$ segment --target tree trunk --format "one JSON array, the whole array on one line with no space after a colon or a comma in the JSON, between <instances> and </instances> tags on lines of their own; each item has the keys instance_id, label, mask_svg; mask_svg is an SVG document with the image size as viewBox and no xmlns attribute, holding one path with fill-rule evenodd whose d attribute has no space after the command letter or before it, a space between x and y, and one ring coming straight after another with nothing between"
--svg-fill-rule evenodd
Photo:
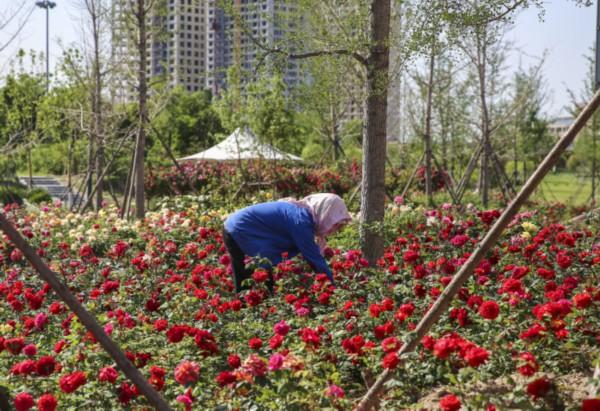
<instances>
[{"instance_id":1,"label":"tree trunk","mask_svg":"<svg viewBox=\"0 0 600 411\"><path fill-rule=\"evenodd\" d=\"M96 1L90 1L88 7L92 25L92 31L94 52L93 63L94 89L93 94L94 134L96 140L97 148L96 162L95 169L98 174L96 196L94 207L95 210L99 210L102 206L103 194L103 176L99 175L104 168L104 143L102 121L102 82L100 62L100 18L99 14L101 5L96 3Z\"/></svg>"},{"instance_id":2,"label":"tree trunk","mask_svg":"<svg viewBox=\"0 0 600 411\"><path fill-rule=\"evenodd\" d=\"M592 121L592 159L591 182L591 203L592 207L595 207L596 201L596 182L597 162L596 155L597 157L596 146L596 137L597 133L596 126L596 122Z\"/></svg>"},{"instance_id":3,"label":"tree trunk","mask_svg":"<svg viewBox=\"0 0 600 411\"><path fill-rule=\"evenodd\" d=\"M333 145L334 150L333 151L334 161L337 162L340 156L338 128L338 122L337 107L334 101L333 96L330 96L330 105L331 127L331 137Z\"/></svg>"},{"instance_id":4,"label":"tree trunk","mask_svg":"<svg viewBox=\"0 0 600 411\"><path fill-rule=\"evenodd\" d=\"M92 131L89 135L87 151L87 171L86 176L85 187L86 197L89 197L91 194L93 177L94 163L94 137Z\"/></svg>"},{"instance_id":5,"label":"tree trunk","mask_svg":"<svg viewBox=\"0 0 600 411\"><path fill-rule=\"evenodd\" d=\"M29 146L27 150L28 168L28 174L29 178L28 183L28 188L31 189L33 188L33 176L31 154L31 149Z\"/></svg>"},{"instance_id":6,"label":"tree trunk","mask_svg":"<svg viewBox=\"0 0 600 411\"><path fill-rule=\"evenodd\" d=\"M139 62L138 79L139 92L138 97L139 110L138 117L138 129L136 146L135 169L135 192L136 218L143 219L145 215L144 171L144 158L146 134L147 110L147 80L146 76L147 56L146 22L147 18L146 8L147 6L145 0L137 0L137 8L136 15L139 34L138 43Z\"/></svg>"},{"instance_id":7,"label":"tree trunk","mask_svg":"<svg viewBox=\"0 0 600 411\"><path fill-rule=\"evenodd\" d=\"M431 131L432 109L433 83L434 79L435 57L435 43L432 41L431 49L429 69L428 91L425 124L424 140L425 152L425 156L426 192L427 202L429 206L433 206L433 193L432 170L432 154Z\"/></svg>"},{"instance_id":8,"label":"tree trunk","mask_svg":"<svg viewBox=\"0 0 600 411\"><path fill-rule=\"evenodd\" d=\"M369 55L367 59L367 93L365 127L365 133L363 141L363 166L361 199L360 228L360 237L361 249L364 256L371 266L375 266L377 260L383 254L384 244L380 225L384 220L385 184L386 130L387 112L387 86L389 69L390 0L372 0L370 7L370 44Z\"/></svg>"},{"instance_id":9,"label":"tree trunk","mask_svg":"<svg viewBox=\"0 0 600 411\"><path fill-rule=\"evenodd\" d=\"M489 167L491 152L489 118L486 96L486 47L479 34L477 40L478 78L479 76L480 90L481 118L481 126L483 149L481 167L481 195L483 207L488 207L489 201L490 177L490 169Z\"/></svg>"}]
</instances>

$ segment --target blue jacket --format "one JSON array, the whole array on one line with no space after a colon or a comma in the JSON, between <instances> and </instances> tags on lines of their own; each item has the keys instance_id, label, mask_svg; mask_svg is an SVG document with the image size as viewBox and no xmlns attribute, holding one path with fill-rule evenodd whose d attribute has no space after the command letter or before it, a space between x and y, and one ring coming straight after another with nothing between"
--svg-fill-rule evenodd
<instances>
[{"instance_id":1,"label":"blue jacket","mask_svg":"<svg viewBox=\"0 0 600 411\"><path fill-rule=\"evenodd\" d=\"M274 266L282 261L282 253L287 252L290 258L300 253L313 267L317 273L326 273L333 283L333 276L315 241L315 225L309 210L284 201L274 201L251 206L238 211L228 217L224 224L225 228L237 243L242 251L249 256L267 258Z\"/></svg>"}]
</instances>

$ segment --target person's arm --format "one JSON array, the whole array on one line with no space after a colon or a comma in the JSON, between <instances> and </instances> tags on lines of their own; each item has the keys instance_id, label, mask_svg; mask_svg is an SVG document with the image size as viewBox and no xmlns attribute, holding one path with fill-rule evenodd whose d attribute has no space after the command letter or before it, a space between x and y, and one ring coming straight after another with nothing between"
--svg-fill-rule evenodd
<instances>
[{"instance_id":1,"label":"person's arm","mask_svg":"<svg viewBox=\"0 0 600 411\"><path fill-rule=\"evenodd\" d=\"M321 255L320 250L314 239L314 232L309 226L303 225L296 225L290 228L290 233L293 238L296 245L303 256L311 265L317 273L325 273L333 284L334 284L333 274L323 256Z\"/></svg>"}]
</instances>

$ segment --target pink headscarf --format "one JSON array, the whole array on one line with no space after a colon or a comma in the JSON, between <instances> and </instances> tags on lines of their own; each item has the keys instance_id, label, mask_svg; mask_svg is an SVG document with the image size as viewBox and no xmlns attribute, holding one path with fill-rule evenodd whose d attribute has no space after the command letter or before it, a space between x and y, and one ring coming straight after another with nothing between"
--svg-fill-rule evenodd
<instances>
[{"instance_id":1,"label":"pink headscarf","mask_svg":"<svg viewBox=\"0 0 600 411\"><path fill-rule=\"evenodd\" d=\"M287 198L281 200L286 201L309 210L315 223L315 235L322 252L326 244L325 238L336 224L349 222L351 217L343 200L337 195L329 193L317 193L305 197L299 200Z\"/></svg>"}]
</instances>

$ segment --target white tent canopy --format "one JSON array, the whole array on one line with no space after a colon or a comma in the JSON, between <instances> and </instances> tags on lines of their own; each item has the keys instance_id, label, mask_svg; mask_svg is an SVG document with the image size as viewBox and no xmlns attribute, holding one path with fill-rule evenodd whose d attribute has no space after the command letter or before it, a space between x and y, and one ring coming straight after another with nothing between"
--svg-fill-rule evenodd
<instances>
[{"instance_id":1,"label":"white tent canopy","mask_svg":"<svg viewBox=\"0 0 600 411\"><path fill-rule=\"evenodd\" d=\"M237 128L230 136L216 145L204 151L185 157L178 159L182 161L205 160L241 160L256 159L279 160L289 160L298 161L302 160L300 157L284 152L268 144L260 143L255 135L247 128L242 129Z\"/></svg>"}]
</instances>

